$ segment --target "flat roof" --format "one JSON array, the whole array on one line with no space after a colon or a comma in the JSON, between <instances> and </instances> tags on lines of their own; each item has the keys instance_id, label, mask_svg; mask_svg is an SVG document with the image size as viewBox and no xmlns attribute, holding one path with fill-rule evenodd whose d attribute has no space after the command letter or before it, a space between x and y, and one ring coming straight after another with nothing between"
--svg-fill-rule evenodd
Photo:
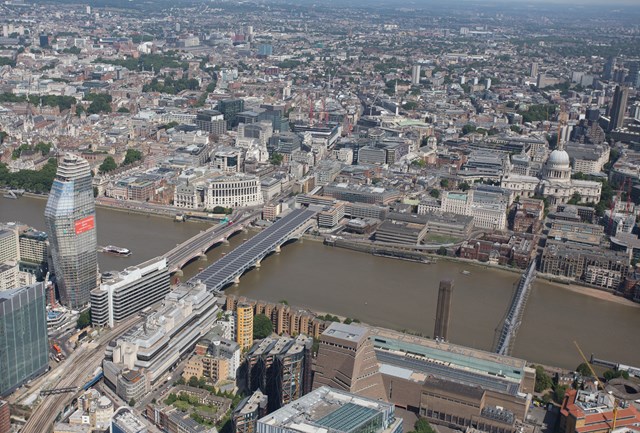
<instances>
[{"instance_id":1,"label":"flat roof","mask_svg":"<svg viewBox=\"0 0 640 433\"><path fill-rule=\"evenodd\" d=\"M367 332L367 328L360 326L349 324L345 324L337 322L332 322L330 326L322 333L325 335L340 339L352 341L359 341L365 336Z\"/></svg>"},{"instance_id":2,"label":"flat roof","mask_svg":"<svg viewBox=\"0 0 640 433\"><path fill-rule=\"evenodd\" d=\"M380 413L374 409L357 405L350 402L341 407L318 420L316 423L321 426L326 427L329 429L345 432L350 432Z\"/></svg>"},{"instance_id":3,"label":"flat roof","mask_svg":"<svg viewBox=\"0 0 640 433\"><path fill-rule=\"evenodd\" d=\"M512 381L521 381L524 377L524 369L527 361L521 359L503 356L492 353L428 339L404 334L378 328L372 328L371 337L374 347L421 355L427 358L448 363L450 367L455 367L466 370L478 372L494 376L499 374Z\"/></svg>"}]
</instances>

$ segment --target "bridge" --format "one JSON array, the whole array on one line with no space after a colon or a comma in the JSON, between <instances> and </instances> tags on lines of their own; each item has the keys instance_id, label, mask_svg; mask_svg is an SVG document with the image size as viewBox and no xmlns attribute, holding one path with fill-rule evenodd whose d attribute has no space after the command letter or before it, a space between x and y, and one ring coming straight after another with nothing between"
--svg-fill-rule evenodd
<instances>
[{"instance_id":1,"label":"bridge","mask_svg":"<svg viewBox=\"0 0 640 433\"><path fill-rule=\"evenodd\" d=\"M502 326L495 352L500 355L509 355L511 351L519 326L520 326L525 307L536 272L536 260L532 259L530 265L522 276L519 282L511 302L509 309Z\"/></svg>"},{"instance_id":2,"label":"bridge","mask_svg":"<svg viewBox=\"0 0 640 433\"><path fill-rule=\"evenodd\" d=\"M46 396L51 395L62 394L70 392L76 392L78 389L78 387L64 387L66 388L45 389L40 391L40 396Z\"/></svg>"},{"instance_id":3,"label":"bridge","mask_svg":"<svg viewBox=\"0 0 640 433\"><path fill-rule=\"evenodd\" d=\"M193 237L175 247L164 255L167 260L170 274L178 271L188 263L195 258L205 255L210 248L216 244L226 242L229 237L238 232L243 230L247 225L257 218L260 212L255 212L245 216L240 215L235 221L221 223L201 232Z\"/></svg>"},{"instance_id":4,"label":"bridge","mask_svg":"<svg viewBox=\"0 0 640 433\"><path fill-rule=\"evenodd\" d=\"M219 291L229 284L234 283L239 283L240 277L244 272L253 267L260 267L261 261L269 254L273 252L279 252L282 245L290 240L300 238L307 230L315 225L315 219L316 211L305 209L295 209L266 229L242 244L191 279L192 282L200 280L212 291Z\"/></svg>"}]
</instances>

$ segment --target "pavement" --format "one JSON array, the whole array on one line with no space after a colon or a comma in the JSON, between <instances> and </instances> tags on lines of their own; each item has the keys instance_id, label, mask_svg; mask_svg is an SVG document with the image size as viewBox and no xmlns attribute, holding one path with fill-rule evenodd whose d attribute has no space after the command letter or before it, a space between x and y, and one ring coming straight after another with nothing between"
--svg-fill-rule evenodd
<instances>
[{"instance_id":1,"label":"pavement","mask_svg":"<svg viewBox=\"0 0 640 433\"><path fill-rule=\"evenodd\" d=\"M556 432L557 423L559 418L559 408L554 407L549 411L542 407L535 407L530 408L525 427L529 427L525 430L534 433L552 433Z\"/></svg>"}]
</instances>

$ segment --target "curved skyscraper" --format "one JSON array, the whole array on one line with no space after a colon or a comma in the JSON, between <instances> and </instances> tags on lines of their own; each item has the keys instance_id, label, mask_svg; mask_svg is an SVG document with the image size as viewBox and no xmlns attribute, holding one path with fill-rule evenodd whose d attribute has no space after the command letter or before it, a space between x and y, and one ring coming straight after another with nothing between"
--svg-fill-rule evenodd
<instances>
[{"instance_id":1,"label":"curved skyscraper","mask_svg":"<svg viewBox=\"0 0 640 433\"><path fill-rule=\"evenodd\" d=\"M79 308L88 304L90 300L90 293L97 285L97 244L95 220L95 208L90 167L87 161L77 156L68 154L59 163L45 211L45 218L51 247L54 269L62 303L72 308Z\"/></svg>"}]
</instances>

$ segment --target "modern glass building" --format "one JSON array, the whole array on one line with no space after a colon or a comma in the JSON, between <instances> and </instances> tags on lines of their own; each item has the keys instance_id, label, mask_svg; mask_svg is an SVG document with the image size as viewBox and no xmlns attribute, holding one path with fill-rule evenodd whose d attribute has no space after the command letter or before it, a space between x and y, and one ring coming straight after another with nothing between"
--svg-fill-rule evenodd
<instances>
[{"instance_id":1,"label":"modern glass building","mask_svg":"<svg viewBox=\"0 0 640 433\"><path fill-rule=\"evenodd\" d=\"M46 300L43 282L37 284L0 292L0 396L5 396L11 393L25 382L45 372L48 366L48 346L47 321L45 308Z\"/></svg>"},{"instance_id":2,"label":"modern glass building","mask_svg":"<svg viewBox=\"0 0 640 433\"><path fill-rule=\"evenodd\" d=\"M72 308L79 308L88 304L90 300L90 293L97 285L98 266L97 261L97 246L95 212L91 172L87 161L77 156L68 153L59 163L45 211L45 217L56 279L62 303Z\"/></svg>"}]
</instances>

